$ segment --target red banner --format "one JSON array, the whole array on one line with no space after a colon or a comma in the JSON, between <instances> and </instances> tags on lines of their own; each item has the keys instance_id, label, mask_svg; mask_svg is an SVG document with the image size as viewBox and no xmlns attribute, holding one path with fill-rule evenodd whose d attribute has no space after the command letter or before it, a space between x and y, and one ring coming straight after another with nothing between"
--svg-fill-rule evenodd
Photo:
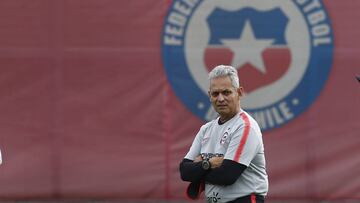
<instances>
[{"instance_id":1,"label":"red banner","mask_svg":"<svg viewBox=\"0 0 360 203\"><path fill-rule=\"evenodd\" d=\"M262 126L269 179L269 199L309 199L318 200L351 199L360 200L359 154L360 150L360 84L354 77L360 73L360 27L358 23L360 4L357 0L337 1L295 1L284 3L269 2L264 4L244 2L234 3L202 1L96 1L2 0L0 4L0 144L3 162L0 166L0 199L70 199L74 198L93 199L184 199L186 184L180 180L178 167L200 126L213 116L206 97L206 71L217 63L237 63L241 81L248 93L243 99L243 108L249 110ZM244 41L269 42L261 51L254 44L247 46L249 51L259 50L261 61L254 58L242 58L247 51L240 53L234 44Z\"/></svg>"}]
</instances>

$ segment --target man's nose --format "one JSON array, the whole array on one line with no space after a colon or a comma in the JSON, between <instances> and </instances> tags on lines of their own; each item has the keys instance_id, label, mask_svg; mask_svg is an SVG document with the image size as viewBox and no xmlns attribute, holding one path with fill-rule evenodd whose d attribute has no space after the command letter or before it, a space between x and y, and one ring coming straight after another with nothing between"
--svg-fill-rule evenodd
<instances>
[{"instance_id":1,"label":"man's nose","mask_svg":"<svg viewBox=\"0 0 360 203\"><path fill-rule=\"evenodd\" d=\"M224 96L220 93L217 98L217 100L221 102L222 101L224 101Z\"/></svg>"}]
</instances>

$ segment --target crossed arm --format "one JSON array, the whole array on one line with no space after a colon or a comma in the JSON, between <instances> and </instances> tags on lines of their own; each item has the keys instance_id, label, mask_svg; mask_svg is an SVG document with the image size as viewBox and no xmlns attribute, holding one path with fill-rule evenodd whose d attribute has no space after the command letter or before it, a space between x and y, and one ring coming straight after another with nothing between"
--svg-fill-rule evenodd
<instances>
[{"instance_id":1,"label":"crossed arm","mask_svg":"<svg viewBox=\"0 0 360 203\"><path fill-rule=\"evenodd\" d=\"M192 182L204 181L212 184L219 185L230 185L234 183L239 178L242 173L247 167L247 166L236 162L231 160L225 159L222 157L213 157L208 160L211 164L211 169L208 171L204 170L201 165L202 158L199 156L194 160L184 159L180 164L180 171L182 180Z\"/></svg>"}]
</instances>

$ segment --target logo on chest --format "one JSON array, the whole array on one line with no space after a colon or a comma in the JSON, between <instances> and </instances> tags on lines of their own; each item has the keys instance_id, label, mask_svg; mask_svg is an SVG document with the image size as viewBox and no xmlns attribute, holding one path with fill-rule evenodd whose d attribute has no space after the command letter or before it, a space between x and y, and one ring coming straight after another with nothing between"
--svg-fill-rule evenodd
<instances>
[{"instance_id":1,"label":"logo on chest","mask_svg":"<svg viewBox=\"0 0 360 203\"><path fill-rule=\"evenodd\" d=\"M202 146L203 145L209 141L210 136L209 135L205 135L201 141Z\"/></svg>"},{"instance_id":2,"label":"logo on chest","mask_svg":"<svg viewBox=\"0 0 360 203\"><path fill-rule=\"evenodd\" d=\"M220 140L220 145L224 145L226 143L229 136L229 133L226 131L222 136Z\"/></svg>"}]
</instances>

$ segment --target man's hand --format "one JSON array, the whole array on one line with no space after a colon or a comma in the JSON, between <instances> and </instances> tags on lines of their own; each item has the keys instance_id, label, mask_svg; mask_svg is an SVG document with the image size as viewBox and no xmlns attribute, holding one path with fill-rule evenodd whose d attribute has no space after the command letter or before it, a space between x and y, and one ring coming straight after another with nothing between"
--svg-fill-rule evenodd
<instances>
[{"instance_id":1,"label":"man's hand","mask_svg":"<svg viewBox=\"0 0 360 203\"><path fill-rule=\"evenodd\" d=\"M193 162L201 162L203 160L201 155L198 155Z\"/></svg>"},{"instance_id":2,"label":"man's hand","mask_svg":"<svg viewBox=\"0 0 360 203\"><path fill-rule=\"evenodd\" d=\"M211 167L212 169L215 168L220 167L222 163L224 158L222 157L213 157L209 159L210 165L211 163Z\"/></svg>"}]
</instances>

